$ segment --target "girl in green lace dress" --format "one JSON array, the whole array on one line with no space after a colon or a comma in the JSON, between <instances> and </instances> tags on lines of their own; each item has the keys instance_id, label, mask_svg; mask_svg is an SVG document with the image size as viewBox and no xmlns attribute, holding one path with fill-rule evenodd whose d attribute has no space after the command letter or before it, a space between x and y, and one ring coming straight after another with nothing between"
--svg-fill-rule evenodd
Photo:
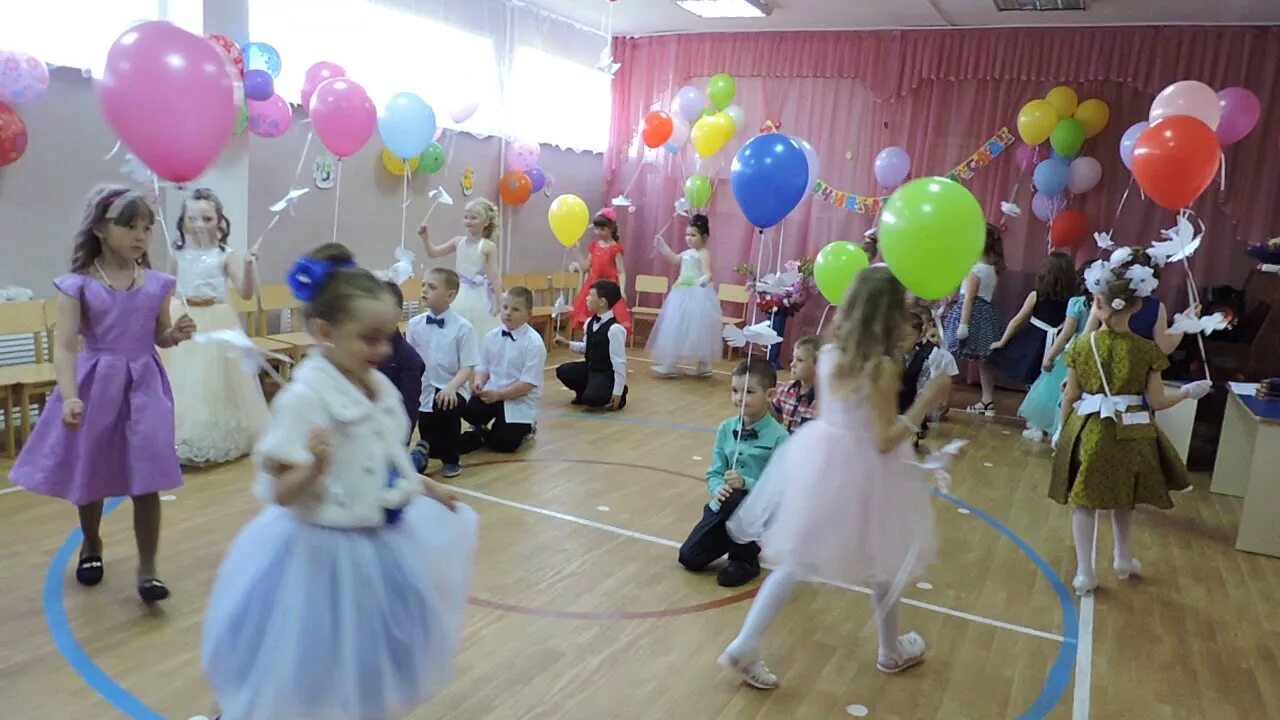
<instances>
[{"instance_id":1,"label":"girl in green lace dress","mask_svg":"<svg viewBox=\"0 0 1280 720\"><path fill-rule=\"evenodd\" d=\"M1169 362L1156 344L1129 331L1129 319L1157 286L1156 268L1146 252L1125 247L1115 251L1109 260L1098 260L1086 272L1086 283L1093 296L1094 311L1104 320L1101 329L1078 338L1065 355L1068 372L1061 428L1054 440L1055 453L1049 498L1073 506L1073 534L1077 557L1077 572L1072 584L1079 595L1089 594L1098 586L1093 565L1093 543L1097 510L1113 510L1114 568L1121 580L1141 573L1141 565L1130 549L1135 505L1145 504L1164 509L1173 507L1168 491L1188 486L1185 466L1155 423L1153 413L1173 406L1185 399L1203 397L1212 388L1207 380L1192 383L1173 393L1166 390L1161 374Z\"/></svg>"}]
</instances>

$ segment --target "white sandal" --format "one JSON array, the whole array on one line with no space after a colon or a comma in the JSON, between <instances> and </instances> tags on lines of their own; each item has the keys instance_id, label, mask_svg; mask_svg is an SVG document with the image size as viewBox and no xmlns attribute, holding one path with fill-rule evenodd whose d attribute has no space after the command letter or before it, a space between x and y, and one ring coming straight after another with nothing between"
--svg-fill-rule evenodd
<instances>
[{"instance_id":1,"label":"white sandal","mask_svg":"<svg viewBox=\"0 0 1280 720\"><path fill-rule=\"evenodd\" d=\"M1131 557L1128 562L1114 561L1113 568L1119 579L1126 580L1133 576L1142 576L1142 565L1136 557Z\"/></svg>"},{"instance_id":2,"label":"white sandal","mask_svg":"<svg viewBox=\"0 0 1280 720\"><path fill-rule=\"evenodd\" d=\"M769 670L762 660L757 659L746 662L741 658L731 654L727 651L720 656L718 661L721 666L734 672L739 675L741 680L747 684L758 689L767 690L777 689L779 682L778 677Z\"/></svg>"},{"instance_id":3,"label":"white sandal","mask_svg":"<svg viewBox=\"0 0 1280 720\"><path fill-rule=\"evenodd\" d=\"M923 639L918 633L911 632L901 636L897 640L897 652L891 657L879 656L877 660L877 668L881 671L888 674L895 674L920 664L925 660L926 645Z\"/></svg>"}]
</instances>

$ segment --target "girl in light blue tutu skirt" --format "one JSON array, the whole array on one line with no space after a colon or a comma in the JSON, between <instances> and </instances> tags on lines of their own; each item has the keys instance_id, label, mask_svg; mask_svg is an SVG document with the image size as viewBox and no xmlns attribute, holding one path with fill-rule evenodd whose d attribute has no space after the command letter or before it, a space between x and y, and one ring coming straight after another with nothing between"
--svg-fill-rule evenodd
<instances>
[{"instance_id":1,"label":"girl in light blue tutu skirt","mask_svg":"<svg viewBox=\"0 0 1280 720\"><path fill-rule=\"evenodd\" d=\"M441 486L415 473L403 441L408 429L400 392L376 369L389 352L401 311L375 276L352 266L345 248L329 246L295 263L289 282L305 305L308 327L322 347L297 366L291 382L274 398L272 420L254 452L258 495L269 504L236 538L221 566L208 607L203 634L203 666L226 720L384 720L400 717L427 701L449 682L462 629L477 532L476 514Z\"/></svg>"},{"instance_id":2,"label":"girl in light blue tutu skirt","mask_svg":"<svg viewBox=\"0 0 1280 720\"><path fill-rule=\"evenodd\" d=\"M1081 268L1077 273L1077 295L1069 300L1064 320L1053 344L1045 354L1041 373L1029 389L1017 413L1028 422L1023 434L1027 439L1041 440L1051 437L1059 429L1061 401L1064 383L1067 377L1067 368L1063 359L1065 350L1073 340L1083 332L1088 322L1093 299L1084 288Z\"/></svg>"}]
</instances>

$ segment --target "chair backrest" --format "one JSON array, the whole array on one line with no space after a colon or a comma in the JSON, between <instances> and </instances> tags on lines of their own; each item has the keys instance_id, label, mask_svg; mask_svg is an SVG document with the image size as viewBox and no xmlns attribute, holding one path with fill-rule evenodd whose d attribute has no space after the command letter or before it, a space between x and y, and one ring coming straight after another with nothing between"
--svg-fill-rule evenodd
<instances>
[{"instance_id":1,"label":"chair backrest","mask_svg":"<svg viewBox=\"0 0 1280 720\"><path fill-rule=\"evenodd\" d=\"M0 335L30 335L36 362L48 362L49 355L46 343L49 325L46 319L45 301L0 302ZM56 312L51 308L50 313Z\"/></svg>"},{"instance_id":2,"label":"chair backrest","mask_svg":"<svg viewBox=\"0 0 1280 720\"><path fill-rule=\"evenodd\" d=\"M570 290L576 292L580 287L582 282L581 273L564 271L552 273L552 288L556 290Z\"/></svg>"},{"instance_id":3,"label":"chair backrest","mask_svg":"<svg viewBox=\"0 0 1280 720\"><path fill-rule=\"evenodd\" d=\"M256 295L252 299L246 300L240 297L235 291L228 293L229 304L241 318L241 322L247 334L252 335L259 335L257 317L259 313L258 299Z\"/></svg>"},{"instance_id":4,"label":"chair backrest","mask_svg":"<svg viewBox=\"0 0 1280 720\"><path fill-rule=\"evenodd\" d=\"M421 277L411 277L400 285L404 303L402 307L402 314L406 319L415 314L417 310L421 309L421 299L423 288L423 282Z\"/></svg>"},{"instance_id":5,"label":"chair backrest","mask_svg":"<svg viewBox=\"0 0 1280 720\"><path fill-rule=\"evenodd\" d=\"M302 306L301 301L294 297L289 287L285 285L265 285L260 288L258 322L258 327L253 335L267 335L267 314L277 311L281 312L282 317L287 315L290 319L291 327L294 323L295 314Z\"/></svg>"},{"instance_id":6,"label":"chair backrest","mask_svg":"<svg viewBox=\"0 0 1280 720\"><path fill-rule=\"evenodd\" d=\"M502 287L507 288L517 286L528 286L527 281L527 277L525 274L513 273L503 274L501 278Z\"/></svg>"},{"instance_id":7,"label":"chair backrest","mask_svg":"<svg viewBox=\"0 0 1280 720\"><path fill-rule=\"evenodd\" d=\"M637 294L642 293L666 294L669 289L669 282L668 278L664 276L646 275L635 275L635 290Z\"/></svg>"},{"instance_id":8,"label":"chair backrest","mask_svg":"<svg viewBox=\"0 0 1280 720\"><path fill-rule=\"evenodd\" d=\"M718 287L718 297L721 302L737 303L745 305L749 300L747 286L737 284L721 283Z\"/></svg>"}]
</instances>

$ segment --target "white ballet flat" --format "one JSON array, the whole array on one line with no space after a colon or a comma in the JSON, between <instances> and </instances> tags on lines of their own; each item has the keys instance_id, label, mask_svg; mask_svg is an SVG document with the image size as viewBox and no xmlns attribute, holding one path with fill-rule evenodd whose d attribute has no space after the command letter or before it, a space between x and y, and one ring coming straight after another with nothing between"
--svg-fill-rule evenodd
<instances>
[{"instance_id":1,"label":"white ballet flat","mask_svg":"<svg viewBox=\"0 0 1280 720\"><path fill-rule=\"evenodd\" d=\"M888 674L895 674L906 670L923 662L925 658L926 645L923 639L918 633L911 632L901 636L897 640L897 651L893 657L879 656L877 660L877 669Z\"/></svg>"},{"instance_id":2,"label":"white ballet flat","mask_svg":"<svg viewBox=\"0 0 1280 720\"><path fill-rule=\"evenodd\" d=\"M721 666L736 673L743 682L758 689L767 690L777 689L779 682L778 677L769 670L762 660L757 659L747 662L727 651L719 657L718 662Z\"/></svg>"},{"instance_id":3,"label":"white ballet flat","mask_svg":"<svg viewBox=\"0 0 1280 720\"><path fill-rule=\"evenodd\" d=\"M1135 557L1129 559L1127 563L1117 560L1113 563L1113 568L1119 579L1126 580L1133 576L1141 576L1142 572L1141 562Z\"/></svg>"},{"instance_id":4,"label":"white ballet flat","mask_svg":"<svg viewBox=\"0 0 1280 720\"><path fill-rule=\"evenodd\" d=\"M1084 597L1092 594L1094 590L1098 587L1098 582L1095 576L1078 575L1074 577L1072 585L1078 597Z\"/></svg>"}]
</instances>

